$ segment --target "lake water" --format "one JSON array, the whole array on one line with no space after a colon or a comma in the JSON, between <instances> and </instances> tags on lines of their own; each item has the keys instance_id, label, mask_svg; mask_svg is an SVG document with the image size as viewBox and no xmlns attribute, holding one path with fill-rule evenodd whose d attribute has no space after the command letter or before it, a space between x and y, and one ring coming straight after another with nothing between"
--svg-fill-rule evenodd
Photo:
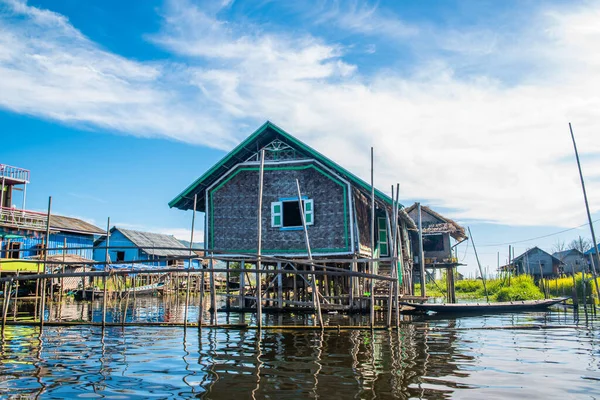
<instances>
[{"instance_id":1,"label":"lake water","mask_svg":"<svg viewBox=\"0 0 600 400\"><path fill-rule=\"evenodd\" d=\"M327 399L422 398L432 399L451 398L491 399L496 398L600 398L600 330L596 320L575 320L572 313L557 311L465 317L446 319L420 317L403 323L398 331L368 330L299 331L210 328L152 327L101 327L89 326L61 327L46 326L41 334L38 326L8 326L2 331L0 357L0 398L137 398L284 399L317 398ZM131 309L128 320L160 320L181 318L181 307L170 308L155 298L136 305L137 316ZM63 319L99 319L99 304L82 303L61 306L60 314ZM311 316L265 315L266 322L278 325L312 323ZM366 322L360 317L328 315L325 321L331 325L354 325ZM219 322L240 322L240 315L220 313ZM553 329L514 329L530 325L547 326ZM253 315L247 314L241 320L252 323ZM192 321L195 317L191 309L188 316ZM118 316L112 308L110 318Z\"/></svg>"}]
</instances>

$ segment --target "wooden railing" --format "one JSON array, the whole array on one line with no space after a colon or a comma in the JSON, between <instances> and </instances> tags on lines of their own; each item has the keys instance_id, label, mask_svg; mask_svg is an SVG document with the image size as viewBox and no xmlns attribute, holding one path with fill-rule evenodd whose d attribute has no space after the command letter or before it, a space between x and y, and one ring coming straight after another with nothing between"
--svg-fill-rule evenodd
<instances>
[{"instance_id":1,"label":"wooden railing","mask_svg":"<svg viewBox=\"0 0 600 400\"><path fill-rule=\"evenodd\" d=\"M30 175L30 171L28 170L3 164L0 164L0 178L4 177L5 178L9 179L29 182Z\"/></svg>"},{"instance_id":2,"label":"wooden railing","mask_svg":"<svg viewBox=\"0 0 600 400\"><path fill-rule=\"evenodd\" d=\"M22 210L14 208L2 207L0 210L0 226L21 229L42 230L46 230L47 218L47 214L32 211Z\"/></svg>"}]
</instances>

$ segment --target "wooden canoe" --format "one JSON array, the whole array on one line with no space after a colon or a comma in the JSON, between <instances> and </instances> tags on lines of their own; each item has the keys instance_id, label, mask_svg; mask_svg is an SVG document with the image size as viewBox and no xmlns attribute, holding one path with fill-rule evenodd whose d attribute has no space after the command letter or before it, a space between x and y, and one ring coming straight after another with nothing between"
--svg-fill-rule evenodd
<instances>
[{"instance_id":1,"label":"wooden canoe","mask_svg":"<svg viewBox=\"0 0 600 400\"><path fill-rule=\"evenodd\" d=\"M553 305L566 301L569 297L556 298L543 300L518 301L506 302L478 303L458 303L452 304L420 303L414 303L402 302L401 304L412 307L416 310L425 312L429 311L439 313L489 313L511 312L543 310Z\"/></svg>"}]
</instances>

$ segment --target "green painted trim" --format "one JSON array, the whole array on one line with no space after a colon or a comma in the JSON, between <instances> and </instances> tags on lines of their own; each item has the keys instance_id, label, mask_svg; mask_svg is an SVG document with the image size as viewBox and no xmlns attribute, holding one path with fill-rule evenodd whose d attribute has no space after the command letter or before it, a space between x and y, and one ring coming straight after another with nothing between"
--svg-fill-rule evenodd
<instances>
[{"instance_id":1,"label":"green painted trim","mask_svg":"<svg viewBox=\"0 0 600 400\"><path fill-rule=\"evenodd\" d=\"M313 164L308 165L272 167L264 167L264 171L291 170L300 170L313 169L325 176L342 187L343 191L344 223L344 236L345 248L340 251L348 251L349 245L349 239L348 220L350 217L348 213L347 200L348 196L347 189L347 185L338 178L330 174ZM222 182L220 184L209 191L210 217L209 215L210 223L209 240L212 248L214 248L214 213L213 194L221 188L238 174L244 171L259 171L259 167L240 167ZM314 219L314 211L313 213L313 221ZM239 252L237 249L235 252Z\"/></svg>"},{"instance_id":2,"label":"green painted trim","mask_svg":"<svg viewBox=\"0 0 600 400\"><path fill-rule=\"evenodd\" d=\"M265 131L270 128L301 149L313 156L318 161L333 169L337 172L347 176L349 180L366 190L371 191L370 185L347 170L320 153L300 141L271 122L266 120L266 122L210 169L190 185L174 199L169 202L169 207L173 207L191 192L198 185L208 178L228 161L232 159L237 153L243 149ZM375 188L375 195L392 206L392 199L382 192ZM400 204L402 209L404 206Z\"/></svg>"}]
</instances>

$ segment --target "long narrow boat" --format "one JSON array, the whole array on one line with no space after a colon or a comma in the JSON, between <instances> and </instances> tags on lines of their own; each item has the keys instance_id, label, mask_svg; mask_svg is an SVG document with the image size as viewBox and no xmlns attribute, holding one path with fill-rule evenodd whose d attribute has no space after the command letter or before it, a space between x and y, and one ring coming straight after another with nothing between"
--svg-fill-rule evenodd
<instances>
[{"instance_id":1,"label":"long narrow boat","mask_svg":"<svg viewBox=\"0 0 600 400\"><path fill-rule=\"evenodd\" d=\"M417 311L443 313L477 313L486 312L494 313L507 312L534 311L543 310L553 305L566 301L569 297L556 298L543 300L518 301L506 302L478 303L466 303L446 304L424 303L422 304L403 302L400 304L412 307Z\"/></svg>"},{"instance_id":2,"label":"long narrow boat","mask_svg":"<svg viewBox=\"0 0 600 400\"><path fill-rule=\"evenodd\" d=\"M117 295L122 296L128 294L132 295L135 293L136 296L145 295L151 295L164 290L164 282L159 282L153 284L141 286L136 287L121 291L109 291L108 293L111 295ZM103 297L104 293L103 290L97 289L87 289L84 291L78 290L75 294L75 299L79 300L83 298L83 293L85 293L85 298L90 299L93 294L94 298Z\"/></svg>"}]
</instances>

